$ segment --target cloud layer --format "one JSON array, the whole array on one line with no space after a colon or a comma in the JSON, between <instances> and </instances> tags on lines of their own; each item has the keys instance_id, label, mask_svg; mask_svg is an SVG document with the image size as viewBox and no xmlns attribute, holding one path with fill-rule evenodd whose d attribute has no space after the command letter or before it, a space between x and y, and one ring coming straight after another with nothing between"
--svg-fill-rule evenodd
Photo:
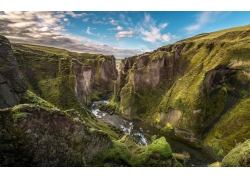
<instances>
[{"instance_id":1,"label":"cloud layer","mask_svg":"<svg viewBox=\"0 0 250 180\"><path fill-rule=\"evenodd\" d=\"M116 36L117 39L127 37L131 38L133 34L133 31L121 31L117 33Z\"/></svg>"},{"instance_id":2,"label":"cloud layer","mask_svg":"<svg viewBox=\"0 0 250 180\"><path fill-rule=\"evenodd\" d=\"M175 40L179 38L178 37L170 34L171 33L163 34L160 32L168 26L168 23L163 23L158 26L157 27L156 22L154 19L153 20L149 14L145 14L144 20L143 23L138 25L139 29L139 31L142 35L142 39L145 41L147 41L153 44L158 44L161 42L170 43L170 42Z\"/></svg>"},{"instance_id":3,"label":"cloud layer","mask_svg":"<svg viewBox=\"0 0 250 180\"><path fill-rule=\"evenodd\" d=\"M105 45L102 43L88 38L83 36L76 36L69 33L66 28L70 22L67 16L71 16L73 18L82 18L83 23L88 21L88 13L61 12L30 12L0 12L0 34L6 36L10 41L15 42L35 44L58 47L74 51L93 53L104 54L112 54L119 58L121 58L143 53L143 51L139 49L134 50L132 49L122 49L109 46ZM120 31L124 29L120 26L118 26L115 29L119 31L116 36L118 38L125 37L129 37L133 35L132 31ZM86 30L86 34L94 35L94 33L90 30L95 28L88 27ZM117 25L118 22L111 18L110 23L113 25ZM97 23L99 22L95 21Z\"/></svg>"}]
</instances>

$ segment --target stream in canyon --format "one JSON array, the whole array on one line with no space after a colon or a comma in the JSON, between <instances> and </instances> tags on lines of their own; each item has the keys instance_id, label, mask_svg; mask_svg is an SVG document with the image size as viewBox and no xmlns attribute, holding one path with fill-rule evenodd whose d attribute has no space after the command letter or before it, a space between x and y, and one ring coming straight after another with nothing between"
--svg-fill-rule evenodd
<instances>
[{"instance_id":1,"label":"stream in canyon","mask_svg":"<svg viewBox=\"0 0 250 180\"><path fill-rule=\"evenodd\" d=\"M150 142L150 138L155 134L158 138L164 135L167 141L170 145L173 153L187 153L190 155L190 159L188 163L187 162L187 166L192 167L206 167L210 164L214 162L216 162L216 160L202 149L200 149L194 148L189 145L185 143L170 137L163 133L158 130L158 129L151 126L144 122L136 120L127 120L120 116L115 114L111 115L103 111L99 110L98 105L105 103L109 102L104 100L102 101L97 101L92 103L90 107L91 112L99 119L106 123L110 124L118 128L123 131L124 134L129 134L134 138L138 145L145 146Z\"/></svg>"}]
</instances>

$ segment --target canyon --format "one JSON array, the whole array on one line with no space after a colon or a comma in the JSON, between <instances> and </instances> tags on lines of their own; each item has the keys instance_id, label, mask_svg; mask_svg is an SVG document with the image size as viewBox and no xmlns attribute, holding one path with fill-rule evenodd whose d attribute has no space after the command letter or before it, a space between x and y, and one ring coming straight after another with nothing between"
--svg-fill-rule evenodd
<instances>
[{"instance_id":1,"label":"canyon","mask_svg":"<svg viewBox=\"0 0 250 180\"><path fill-rule=\"evenodd\" d=\"M248 151L250 122L249 115L250 72L249 68L250 50L250 26L243 26L215 32L202 34L161 47L153 51L121 60L118 73L116 66L116 58L112 55L91 54L71 52L66 50L29 44L10 43L7 38L0 36L0 137L0 166L184 166L182 162L172 150L165 137L152 138L146 146L138 145L131 136L122 132L117 128L98 119L89 109L91 103L109 98L106 108L130 121L135 120L144 122L155 128L160 132L178 139L188 144L194 148L204 149L220 162L215 166L249 166L249 153L239 153L239 157L234 161L235 152Z\"/></svg>"}]
</instances>

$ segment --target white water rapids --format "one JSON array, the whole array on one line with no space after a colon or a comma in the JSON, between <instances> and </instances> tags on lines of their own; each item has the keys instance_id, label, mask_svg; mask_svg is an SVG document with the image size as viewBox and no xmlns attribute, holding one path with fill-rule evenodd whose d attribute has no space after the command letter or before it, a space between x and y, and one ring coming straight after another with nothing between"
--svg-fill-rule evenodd
<instances>
[{"instance_id":1,"label":"white water rapids","mask_svg":"<svg viewBox=\"0 0 250 180\"><path fill-rule=\"evenodd\" d=\"M127 120L118 115L115 114L111 115L103 111L99 110L98 106L101 104L106 103L106 104L110 101L105 101L101 100L103 101L97 101L92 103L90 109L95 116L99 119L106 123L110 124L123 131L124 134L128 134L130 135L135 139L136 143L142 146L147 146L149 143L150 139L152 135L156 135L158 137L165 136L167 141L171 146L172 151L176 153L180 153L187 152L189 153L191 158L188 165L189 166L201 167L201 166L205 167L212 163L216 161L209 155L203 151L198 149L195 149L182 142L170 138L159 132L159 130L148 125L141 121L129 120Z\"/></svg>"},{"instance_id":2,"label":"white water rapids","mask_svg":"<svg viewBox=\"0 0 250 180\"><path fill-rule=\"evenodd\" d=\"M140 127L134 127L133 122L131 122L121 118L121 117L117 115L113 115L111 116L105 112L99 110L98 107L99 104L108 103L108 101L95 101L91 106L91 110L94 115L98 118L105 122L113 125L118 128L122 130L124 134L128 134L132 136L136 141L139 145L145 146L148 145L148 142L143 133L143 129Z\"/></svg>"}]
</instances>

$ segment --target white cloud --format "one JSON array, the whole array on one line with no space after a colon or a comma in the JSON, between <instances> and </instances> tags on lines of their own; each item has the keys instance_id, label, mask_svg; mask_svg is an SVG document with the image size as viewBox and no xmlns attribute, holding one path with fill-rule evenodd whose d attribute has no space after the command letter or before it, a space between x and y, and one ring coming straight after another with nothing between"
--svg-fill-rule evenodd
<instances>
[{"instance_id":1,"label":"white cloud","mask_svg":"<svg viewBox=\"0 0 250 180\"><path fill-rule=\"evenodd\" d=\"M113 19L111 19L110 22L110 24L114 25L118 25L118 22L120 22Z\"/></svg>"},{"instance_id":2,"label":"white cloud","mask_svg":"<svg viewBox=\"0 0 250 180\"><path fill-rule=\"evenodd\" d=\"M45 28L49 28L47 30L55 29L55 28L59 29L63 29L64 24L63 24L67 18L64 18L66 14L59 12L48 12L44 11L40 12L31 12L33 11L25 12L14 12L6 11L8 12L4 12L0 15L0 19L2 23L2 27L0 28L4 29L4 24L10 28L11 29L16 31L16 32L20 31L29 30L31 34L32 32L37 33L34 31L39 30L44 30L43 27Z\"/></svg>"},{"instance_id":3,"label":"white cloud","mask_svg":"<svg viewBox=\"0 0 250 180\"><path fill-rule=\"evenodd\" d=\"M169 42L173 39L171 39L171 35L169 34L163 34L162 37L161 37L163 42Z\"/></svg>"},{"instance_id":4,"label":"white cloud","mask_svg":"<svg viewBox=\"0 0 250 180\"><path fill-rule=\"evenodd\" d=\"M88 27L86 31L87 34L92 35L96 35L90 31L91 29L95 30L97 28L92 28Z\"/></svg>"},{"instance_id":5,"label":"white cloud","mask_svg":"<svg viewBox=\"0 0 250 180\"><path fill-rule=\"evenodd\" d=\"M195 32L195 31L199 30L205 25L209 23L211 23L217 20L219 16L220 14L221 16L221 12L211 12L208 11L200 13L196 19L196 23L191 25L184 28L187 32L188 33L190 34Z\"/></svg>"},{"instance_id":6,"label":"white cloud","mask_svg":"<svg viewBox=\"0 0 250 180\"><path fill-rule=\"evenodd\" d=\"M68 31L65 29L65 25L71 20L66 20L67 12L44 12L46 11L38 12L30 12L4 12L0 13L0 34L7 37L11 42L15 42L32 44L36 44L46 46L51 46L66 49L72 51L92 53L99 54L109 55L113 54L118 58L122 58L143 53L142 49L114 48L118 46L115 46L104 45L97 41L88 38L83 36L75 36L71 34L67 34ZM128 37L132 37L134 31L121 31L117 33L117 38ZM87 27L85 31L93 34L93 28ZM71 13L71 15L76 17L80 17L79 15L75 15ZM121 30L121 26L120 28L117 24L116 28ZM99 34L100 38L102 36Z\"/></svg>"},{"instance_id":7,"label":"white cloud","mask_svg":"<svg viewBox=\"0 0 250 180\"><path fill-rule=\"evenodd\" d=\"M118 39L121 38L127 37L131 38L133 34L133 31L121 31L117 33L115 37Z\"/></svg>"},{"instance_id":8,"label":"white cloud","mask_svg":"<svg viewBox=\"0 0 250 180\"><path fill-rule=\"evenodd\" d=\"M94 34L90 32L90 27L88 27L86 31L87 33L88 34L92 34L90 35Z\"/></svg>"},{"instance_id":9,"label":"white cloud","mask_svg":"<svg viewBox=\"0 0 250 180\"><path fill-rule=\"evenodd\" d=\"M141 32L143 36L142 39L149 42L154 43L158 40L162 40L161 39L160 29L159 29L155 27L150 27L150 31L148 31L143 28L141 28Z\"/></svg>"},{"instance_id":10,"label":"white cloud","mask_svg":"<svg viewBox=\"0 0 250 180\"><path fill-rule=\"evenodd\" d=\"M55 26L55 25L59 24L59 22L61 18L59 18L55 17L55 12L33 12L36 17L41 20L42 20L42 25L45 26L51 25Z\"/></svg>"},{"instance_id":11,"label":"white cloud","mask_svg":"<svg viewBox=\"0 0 250 180\"><path fill-rule=\"evenodd\" d=\"M168 43L172 41L177 39L177 37L169 33L165 34L161 33L161 29L162 30L168 26L168 23L163 23L158 26L156 26L156 22L154 19L153 20L149 14L145 14L143 23L141 24L139 24L139 28L138 28L141 35L141 38L145 41L149 42L153 44L158 44L161 42L166 42Z\"/></svg>"},{"instance_id":12,"label":"white cloud","mask_svg":"<svg viewBox=\"0 0 250 180\"><path fill-rule=\"evenodd\" d=\"M189 32L187 33L192 33L200 29L201 28L201 24L194 24L196 25L191 25L186 27L185 30Z\"/></svg>"},{"instance_id":13,"label":"white cloud","mask_svg":"<svg viewBox=\"0 0 250 180\"><path fill-rule=\"evenodd\" d=\"M41 30L39 31L45 32L49 31L49 27L43 27L38 29Z\"/></svg>"},{"instance_id":14,"label":"white cloud","mask_svg":"<svg viewBox=\"0 0 250 180\"><path fill-rule=\"evenodd\" d=\"M84 13L77 14L71 11L69 11L66 13L74 18L79 18L86 15L88 14Z\"/></svg>"},{"instance_id":15,"label":"white cloud","mask_svg":"<svg viewBox=\"0 0 250 180\"><path fill-rule=\"evenodd\" d=\"M160 24L159 27L161 29L165 29L163 28L167 27L168 23L162 23L164 24Z\"/></svg>"},{"instance_id":16,"label":"white cloud","mask_svg":"<svg viewBox=\"0 0 250 180\"><path fill-rule=\"evenodd\" d=\"M111 28L107 30L118 30L119 31L123 30L123 27L119 26L115 27L117 28Z\"/></svg>"},{"instance_id":17,"label":"white cloud","mask_svg":"<svg viewBox=\"0 0 250 180\"><path fill-rule=\"evenodd\" d=\"M123 27L119 26L117 26L116 30L120 30L118 31L123 30Z\"/></svg>"},{"instance_id":18,"label":"white cloud","mask_svg":"<svg viewBox=\"0 0 250 180\"><path fill-rule=\"evenodd\" d=\"M35 22L17 22L15 23L6 25L8 26L18 28L23 28L28 26L32 26L36 24Z\"/></svg>"},{"instance_id":19,"label":"white cloud","mask_svg":"<svg viewBox=\"0 0 250 180\"><path fill-rule=\"evenodd\" d=\"M34 16L33 16L32 12L28 12L14 11L4 11L6 12L2 12L4 13L0 15L0 19L10 19L14 22L17 22L21 20L22 19L26 21L32 21L34 20Z\"/></svg>"},{"instance_id":20,"label":"white cloud","mask_svg":"<svg viewBox=\"0 0 250 180\"><path fill-rule=\"evenodd\" d=\"M88 22L89 18L84 18L83 20L84 22Z\"/></svg>"},{"instance_id":21,"label":"white cloud","mask_svg":"<svg viewBox=\"0 0 250 180\"><path fill-rule=\"evenodd\" d=\"M25 12L11 12L9 11L1 13L0 18L0 34L5 36L11 40L28 43L31 43L47 45L53 45L58 43L62 43L71 42L69 37L63 35L65 31L65 23L69 20L65 17L67 13L63 12L48 12L44 11L40 12L31 12L33 11Z\"/></svg>"}]
</instances>

